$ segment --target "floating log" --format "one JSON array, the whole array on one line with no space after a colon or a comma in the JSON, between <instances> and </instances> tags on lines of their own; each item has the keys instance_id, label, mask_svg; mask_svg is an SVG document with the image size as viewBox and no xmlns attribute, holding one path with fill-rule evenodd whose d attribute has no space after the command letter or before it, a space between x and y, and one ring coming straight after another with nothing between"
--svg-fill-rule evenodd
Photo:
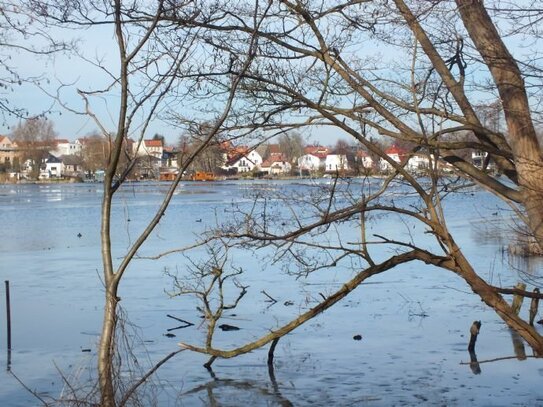
<instances>
[{"instance_id":1,"label":"floating log","mask_svg":"<svg viewBox=\"0 0 543 407\"><path fill-rule=\"evenodd\" d=\"M170 328L166 330L169 332L175 330L186 328L194 325L194 324L190 322L177 317L173 316L169 314L166 314L166 316L175 320L183 323L184 324L173 328Z\"/></svg>"},{"instance_id":2,"label":"floating log","mask_svg":"<svg viewBox=\"0 0 543 407\"><path fill-rule=\"evenodd\" d=\"M261 293L265 295L265 296L269 299L265 301L270 302L274 304L277 303L277 300L271 296L264 290L262 290Z\"/></svg>"},{"instance_id":3,"label":"floating log","mask_svg":"<svg viewBox=\"0 0 543 407\"><path fill-rule=\"evenodd\" d=\"M226 324L222 324L217 327L224 331L235 331L240 330L240 328L232 325Z\"/></svg>"}]
</instances>

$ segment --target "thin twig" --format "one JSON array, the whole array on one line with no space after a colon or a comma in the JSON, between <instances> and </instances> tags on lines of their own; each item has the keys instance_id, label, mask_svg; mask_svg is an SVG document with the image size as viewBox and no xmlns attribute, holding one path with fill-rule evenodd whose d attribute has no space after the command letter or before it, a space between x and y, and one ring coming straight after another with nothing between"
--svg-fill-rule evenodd
<instances>
[{"instance_id":1,"label":"thin twig","mask_svg":"<svg viewBox=\"0 0 543 407\"><path fill-rule=\"evenodd\" d=\"M502 357L480 361L476 362L480 364L485 363L489 363L506 360L514 359L518 359L518 356L514 355L516 356L510 356ZM540 357L533 355L527 355L526 358L540 358ZM460 362L460 365L469 365L473 362Z\"/></svg>"}]
</instances>

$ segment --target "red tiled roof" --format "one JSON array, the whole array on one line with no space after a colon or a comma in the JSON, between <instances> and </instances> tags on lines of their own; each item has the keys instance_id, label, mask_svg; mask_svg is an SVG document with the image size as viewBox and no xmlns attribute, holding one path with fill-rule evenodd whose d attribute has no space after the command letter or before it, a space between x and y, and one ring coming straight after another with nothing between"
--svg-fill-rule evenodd
<instances>
[{"instance_id":1,"label":"red tiled roof","mask_svg":"<svg viewBox=\"0 0 543 407\"><path fill-rule=\"evenodd\" d=\"M396 154L399 156L405 155L406 153L407 152L402 149L398 148L396 145L392 145L391 147L385 150L385 153L388 155Z\"/></svg>"},{"instance_id":2,"label":"red tiled roof","mask_svg":"<svg viewBox=\"0 0 543 407\"><path fill-rule=\"evenodd\" d=\"M162 141L163 140L144 140L144 143L146 147L161 147L163 146Z\"/></svg>"},{"instance_id":3,"label":"red tiled roof","mask_svg":"<svg viewBox=\"0 0 543 407\"><path fill-rule=\"evenodd\" d=\"M304 153L313 155L321 159L325 158L328 154L330 150L326 147L320 146L308 146L304 148Z\"/></svg>"},{"instance_id":4,"label":"red tiled roof","mask_svg":"<svg viewBox=\"0 0 543 407\"><path fill-rule=\"evenodd\" d=\"M272 158L264 161L261 165L261 167L270 167L274 165L275 164L276 166L280 166L288 161L284 160L285 159L276 159Z\"/></svg>"},{"instance_id":5,"label":"red tiled roof","mask_svg":"<svg viewBox=\"0 0 543 407\"><path fill-rule=\"evenodd\" d=\"M247 155L249 152L249 147L245 146L240 146L238 147L231 147L227 152L227 156L229 161L234 161L242 157Z\"/></svg>"}]
</instances>

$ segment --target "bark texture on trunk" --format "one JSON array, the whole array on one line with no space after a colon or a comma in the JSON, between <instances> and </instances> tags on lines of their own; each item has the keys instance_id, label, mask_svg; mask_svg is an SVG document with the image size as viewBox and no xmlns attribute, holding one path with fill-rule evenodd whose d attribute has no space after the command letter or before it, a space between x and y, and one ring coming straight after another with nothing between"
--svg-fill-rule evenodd
<instances>
[{"instance_id":1,"label":"bark texture on trunk","mask_svg":"<svg viewBox=\"0 0 543 407\"><path fill-rule=\"evenodd\" d=\"M113 381L113 368L114 348L115 334L117 319L117 297L108 290L106 297L106 303L104 309L103 323L99 348L98 359L99 382L101 397L100 405L104 407L113 407L116 405L115 400L115 393Z\"/></svg>"},{"instance_id":2,"label":"bark texture on trunk","mask_svg":"<svg viewBox=\"0 0 543 407\"><path fill-rule=\"evenodd\" d=\"M520 70L514 58L507 49L481 0L456 0L460 15L470 37L489 69L499 93L504 112L507 125L509 142L514 155L522 201L528 218L528 225L532 234L540 249L543 248L543 156L533 123L524 81Z\"/></svg>"}]
</instances>

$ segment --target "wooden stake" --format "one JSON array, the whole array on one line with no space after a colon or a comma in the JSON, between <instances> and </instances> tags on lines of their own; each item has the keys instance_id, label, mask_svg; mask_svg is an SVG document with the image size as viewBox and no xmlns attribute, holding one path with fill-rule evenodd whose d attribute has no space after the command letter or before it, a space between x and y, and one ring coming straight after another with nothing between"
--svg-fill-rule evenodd
<instances>
[{"instance_id":1,"label":"wooden stake","mask_svg":"<svg viewBox=\"0 0 543 407\"><path fill-rule=\"evenodd\" d=\"M471 351L469 352L470 356L470 362L469 364L472 371L475 375L481 374L481 370L480 365L477 359L477 357L474 351Z\"/></svg>"},{"instance_id":2,"label":"wooden stake","mask_svg":"<svg viewBox=\"0 0 543 407\"><path fill-rule=\"evenodd\" d=\"M532 327L533 326L534 320L538 312L539 298L532 298L530 306L529 315L529 323ZM534 293L539 294L540 290L536 287L533 291Z\"/></svg>"},{"instance_id":3,"label":"wooden stake","mask_svg":"<svg viewBox=\"0 0 543 407\"><path fill-rule=\"evenodd\" d=\"M523 302L524 296L515 294L513 300L511 307L512 307L513 312L518 316ZM521 282L520 282L515 286L516 289L523 290L523 292L526 288L526 284Z\"/></svg>"},{"instance_id":4,"label":"wooden stake","mask_svg":"<svg viewBox=\"0 0 543 407\"><path fill-rule=\"evenodd\" d=\"M7 334L7 370L10 371L11 361L11 318L10 297L9 280L5 280L6 303L6 312Z\"/></svg>"},{"instance_id":5,"label":"wooden stake","mask_svg":"<svg viewBox=\"0 0 543 407\"><path fill-rule=\"evenodd\" d=\"M210 356L212 357L203 365L208 371L212 371L211 366L216 359L218 357L214 356Z\"/></svg>"},{"instance_id":6,"label":"wooden stake","mask_svg":"<svg viewBox=\"0 0 543 407\"><path fill-rule=\"evenodd\" d=\"M279 338L276 338L273 340L268 353L268 357L267 362L268 366L273 365L274 351L277 344L279 340Z\"/></svg>"},{"instance_id":7,"label":"wooden stake","mask_svg":"<svg viewBox=\"0 0 543 407\"><path fill-rule=\"evenodd\" d=\"M470 353L475 351L475 345L477 338L477 337L480 331L481 325L481 321L474 321L470 329L470 335L471 333L470 341L468 346L468 350Z\"/></svg>"},{"instance_id":8,"label":"wooden stake","mask_svg":"<svg viewBox=\"0 0 543 407\"><path fill-rule=\"evenodd\" d=\"M268 369L269 376L273 386L276 394L279 394L279 389L275 376L273 360L274 356L274 352L277 344L280 338L275 338L272 342L268 353L268 357L267 361Z\"/></svg>"}]
</instances>

